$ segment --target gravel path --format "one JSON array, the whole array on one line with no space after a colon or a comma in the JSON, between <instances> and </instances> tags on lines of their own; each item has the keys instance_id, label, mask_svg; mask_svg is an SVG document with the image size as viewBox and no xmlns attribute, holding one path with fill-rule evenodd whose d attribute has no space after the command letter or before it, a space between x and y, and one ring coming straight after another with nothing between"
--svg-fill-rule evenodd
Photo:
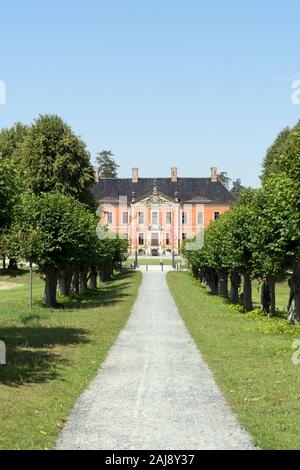
<instances>
[{"instance_id":1,"label":"gravel path","mask_svg":"<svg viewBox=\"0 0 300 470\"><path fill-rule=\"evenodd\" d=\"M166 275L158 270L150 270L143 274L142 284L130 318L93 382L79 399L61 435L57 445L57 449L102 449L106 450L177 449L193 450L202 449L250 449L254 447L247 433L241 428L231 410L225 403L222 395L194 343L186 329L168 289Z\"/></svg>"}]
</instances>

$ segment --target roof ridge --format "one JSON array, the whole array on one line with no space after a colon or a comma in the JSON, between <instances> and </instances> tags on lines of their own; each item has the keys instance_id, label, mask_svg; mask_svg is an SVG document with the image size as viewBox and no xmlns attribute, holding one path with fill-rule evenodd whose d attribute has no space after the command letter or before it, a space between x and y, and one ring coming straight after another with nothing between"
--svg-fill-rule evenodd
<instances>
[{"instance_id":1,"label":"roof ridge","mask_svg":"<svg viewBox=\"0 0 300 470\"><path fill-rule=\"evenodd\" d=\"M148 180L160 180L158 179L170 180L171 182L171 177L139 177L138 181L139 180L147 179ZM114 178L104 177L100 177L100 181L98 182L101 182L101 180L130 180L131 182L132 178L130 177L126 178L118 177ZM177 179L210 179L212 178L208 176L206 177L180 177L180 175ZM135 183L133 184L138 184L136 183Z\"/></svg>"},{"instance_id":2,"label":"roof ridge","mask_svg":"<svg viewBox=\"0 0 300 470\"><path fill-rule=\"evenodd\" d=\"M234 201L234 197L224 185L220 181L212 182L210 177L179 177L177 182L172 182L170 177L163 177L157 178L146 177L139 178L138 182L133 183L131 178L101 178L99 182L95 183L93 192L97 199L105 197L116 197L123 195L131 199L134 191L136 200L137 199L153 190L153 180L157 180L157 188L159 192L175 200L177 190L179 198L182 202L190 200L194 198L205 198L215 203L229 204Z\"/></svg>"}]
</instances>

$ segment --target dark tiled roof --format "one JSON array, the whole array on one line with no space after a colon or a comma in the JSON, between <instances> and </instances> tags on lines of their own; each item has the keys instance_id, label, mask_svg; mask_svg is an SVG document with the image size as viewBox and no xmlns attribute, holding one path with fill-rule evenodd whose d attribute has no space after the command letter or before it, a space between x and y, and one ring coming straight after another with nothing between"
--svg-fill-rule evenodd
<instances>
[{"instance_id":1,"label":"dark tiled roof","mask_svg":"<svg viewBox=\"0 0 300 470\"><path fill-rule=\"evenodd\" d=\"M210 203L229 204L233 202L234 198L231 194L220 181L216 182L212 182L210 178L178 178L177 182L172 182L170 178L156 178L156 183L157 191L174 200L176 191L177 191L180 202ZM153 190L153 178L140 178L138 183L133 183L131 178L126 179L120 178L111 179L109 178L104 178L98 183L96 183L93 189L93 193L97 201L118 199L119 196L127 196L129 202L131 202L133 191L135 194L137 200Z\"/></svg>"}]
</instances>

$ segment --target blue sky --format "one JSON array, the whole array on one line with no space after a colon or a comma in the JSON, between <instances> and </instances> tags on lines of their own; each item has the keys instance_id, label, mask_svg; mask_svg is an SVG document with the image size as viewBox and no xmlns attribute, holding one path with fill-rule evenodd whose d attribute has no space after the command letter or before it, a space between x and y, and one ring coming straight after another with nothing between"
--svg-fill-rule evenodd
<instances>
[{"instance_id":1,"label":"blue sky","mask_svg":"<svg viewBox=\"0 0 300 470\"><path fill-rule=\"evenodd\" d=\"M1 6L0 41L0 80L5 81L7 90L6 105L0 106L0 127L7 127L18 121L29 123L40 113L54 113L63 117L86 142L94 159L96 152L105 148L113 151L120 165L120 176L130 176L131 166L139 166L141 176L168 176L171 166L178 166L180 176L207 176L211 165L227 171L232 178L241 177L245 185L259 185L260 164L267 148L281 129L296 122L300 115L300 105L293 105L291 99L291 83L300 78L299 50L300 38L299 18L300 4L296 1L241 1L161 0L128 0L44 1L28 0L5 2Z\"/></svg>"}]
</instances>

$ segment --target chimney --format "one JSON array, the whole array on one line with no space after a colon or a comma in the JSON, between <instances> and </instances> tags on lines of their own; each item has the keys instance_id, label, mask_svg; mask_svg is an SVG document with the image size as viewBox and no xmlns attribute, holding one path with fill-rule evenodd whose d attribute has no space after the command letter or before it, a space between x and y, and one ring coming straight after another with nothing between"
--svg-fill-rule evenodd
<instances>
[{"instance_id":1,"label":"chimney","mask_svg":"<svg viewBox=\"0 0 300 470\"><path fill-rule=\"evenodd\" d=\"M100 180L99 169L98 167L94 167L95 181L97 184Z\"/></svg>"},{"instance_id":2,"label":"chimney","mask_svg":"<svg viewBox=\"0 0 300 470\"><path fill-rule=\"evenodd\" d=\"M177 180L177 169L176 167L172 167L171 170L171 182L175 182L176 184Z\"/></svg>"},{"instance_id":3,"label":"chimney","mask_svg":"<svg viewBox=\"0 0 300 470\"><path fill-rule=\"evenodd\" d=\"M132 168L132 183L138 183L139 177L139 172L138 168L134 167L136 168Z\"/></svg>"},{"instance_id":4,"label":"chimney","mask_svg":"<svg viewBox=\"0 0 300 470\"><path fill-rule=\"evenodd\" d=\"M217 182L218 180L217 167L211 167L211 182Z\"/></svg>"}]
</instances>

